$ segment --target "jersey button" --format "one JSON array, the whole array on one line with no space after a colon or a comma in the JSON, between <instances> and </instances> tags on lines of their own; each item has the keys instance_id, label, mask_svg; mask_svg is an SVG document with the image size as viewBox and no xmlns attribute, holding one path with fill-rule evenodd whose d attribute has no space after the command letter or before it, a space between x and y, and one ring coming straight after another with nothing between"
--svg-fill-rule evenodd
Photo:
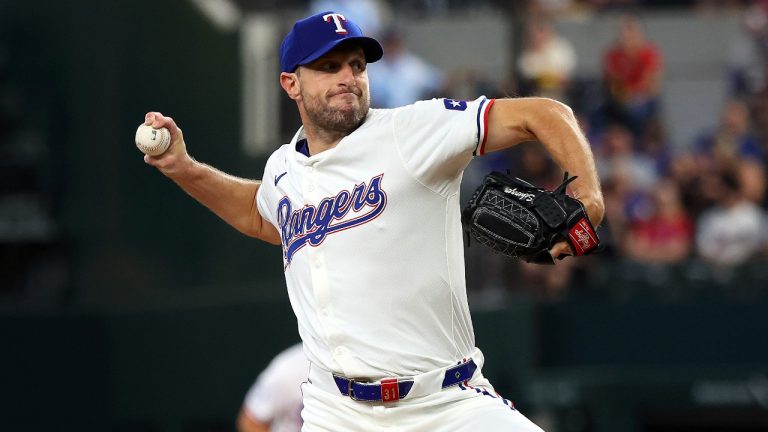
<instances>
[{"instance_id":1,"label":"jersey button","mask_svg":"<svg viewBox=\"0 0 768 432\"><path fill-rule=\"evenodd\" d=\"M307 189L309 192L313 192L314 190L315 189L313 184L309 184L311 185L308 185Z\"/></svg>"}]
</instances>

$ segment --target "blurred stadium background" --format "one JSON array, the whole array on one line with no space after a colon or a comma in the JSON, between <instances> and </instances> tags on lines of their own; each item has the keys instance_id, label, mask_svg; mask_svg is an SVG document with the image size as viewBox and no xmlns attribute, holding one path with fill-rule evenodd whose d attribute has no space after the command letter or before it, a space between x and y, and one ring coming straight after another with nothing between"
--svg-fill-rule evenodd
<instances>
[{"instance_id":1,"label":"blurred stadium background","mask_svg":"<svg viewBox=\"0 0 768 432\"><path fill-rule=\"evenodd\" d=\"M172 115L183 128L194 157L237 175L259 179L268 151L288 140L300 122L277 84L277 46L294 19L321 3L295 0L0 0L0 431L34 431L211 432L232 430L242 398L256 375L276 353L299 339L284 289L278 250L239 235L144 163L132 142L134 130L149 109ZM569 102L582 120L598 158L608 206L608 224L601 230L610 247L600 255L543 271L496 257L477 247L467 249L468 288L478 343L488 358L485 373L502 393L549 432L768 431L768 262L766 258L765 152L768 148L768 38L766 1L529 0L525 1L392 0L371 2L358 0L349 7L377 6L360 16L381 35L396 36L414 56L442 71L430 74L436 86L420 95L460 98L547 95ZM605 76L611 62L607 54L627 24L626 13L636 17L650 46L648 71L659 84L636 82L623 91ZM506 168L544 184L561 176L534 147L529 145L473 162L464 178L469 190L489 168ZM554 37L560 45L537 57L537 49ZM548 61L560 75L545 70Z\"/></svg>"}]
</instances>

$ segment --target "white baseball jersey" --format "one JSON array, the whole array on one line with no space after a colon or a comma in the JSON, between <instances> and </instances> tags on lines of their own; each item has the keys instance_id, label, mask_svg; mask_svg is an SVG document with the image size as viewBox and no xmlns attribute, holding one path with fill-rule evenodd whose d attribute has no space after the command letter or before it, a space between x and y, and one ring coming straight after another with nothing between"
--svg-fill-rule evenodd
<instances>
[{"instance_id":1,"label":"white baseball jersey","mask_svg":"<svg viewBox=\"0 0 768 432\"><path fill-rule=\"evenodd\" d=\"M260 422L270 424L270 432L297 432L301 430L302 422L301 416L302 402L301 384L306 381L309 368L309 363L304 354L301 343L287 349L276 356L259 376L246 395L244 405L247 415Z\"/></svg>"},{"instance_id":2,"label":"white baseball jersey","mask_svg":"<svg viewBox=\"0 0 768 432\"><path fill-rule=\"evenodd\" d=\"M466 296L459 190L463 170L475 154L483 154L488 113L493 101L482 97L470 102L436 98L395 109L371 110L362 125L333 148L309 157L299 150L306 142L301 128L290 143L273 152L267 163L256 203L261 214L281 233L285 275L290 299L309 360L320 367L351 377L378 379L388 376L410 376L451 365L472 353L475 342Z\"/></svg>"}]
</instances>

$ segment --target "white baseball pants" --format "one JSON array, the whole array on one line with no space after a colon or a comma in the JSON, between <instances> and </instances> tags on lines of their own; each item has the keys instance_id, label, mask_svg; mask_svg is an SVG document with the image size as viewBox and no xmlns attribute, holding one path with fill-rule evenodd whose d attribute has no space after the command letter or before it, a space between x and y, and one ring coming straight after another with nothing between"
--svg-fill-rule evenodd
<instances>
[{"instance_id":1,"label":"white baseball pants","mask_svg":"<svg viewBox=\"0 0 768 432\"><path fill-rule=\"evenodd\" d=\"M497 395L489 381L478 372L466 385L460 384L425 396L389 403L356 401L327 387L321 388L316 384L304 383L302 387L304 406L302 413L304 424L302 432L479 432L544 432L515 409L510 402Z\"/></svg>"}]
</instances>

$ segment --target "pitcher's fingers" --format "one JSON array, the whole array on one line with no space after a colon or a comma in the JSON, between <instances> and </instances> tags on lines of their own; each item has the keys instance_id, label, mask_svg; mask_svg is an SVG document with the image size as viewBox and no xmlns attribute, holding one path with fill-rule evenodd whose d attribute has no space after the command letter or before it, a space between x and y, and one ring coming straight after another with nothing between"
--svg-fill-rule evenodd
<instances>
[{"instance_id":1,"label":"pitcher's fingers","mask_svg":"<svg viewBox=\"0 0 768 432\"><path fill-rule=\"evenodd\" d=\"M165 116L159 115L161 116L155 118L155 120L152 124L152 128L159 128L163 127L167 128L170 132L173 139L180 134L180 130L176 124L172 117Z\"/></svg>"},{"instance_id":2,"label":"pitcher's fingers","mask_svg":"<svg viewBox=\"0 0 768 432\"><path fill-rule=\"evenodd\" d=\"M163 127L170 128L168 125L169 120L173 120L159 112L148 112L145 117L145 124L146 124L156 129Z\"/></svg>"},{"instance_id":3,"label":"pitcher's fingers","mask_svg":"<svg viewBox=\"0 0 768 432\"><path fill-rule=\"evenodd\" d=\"M145 119L144 124L148 126L152 124L155 120L157 114L159 114L160 113L153 112L149 112L145 115Z\"/></svg>"},{"instance_id":4,"label":"pitcher's fingers","mask_svg":"<svg viewBox=\"0 0 768 432\"><path fill-rule=\"evenodd\" d=\"M550 253L553 258L562 259L567 256L573 255L572 254L569 246L566 241L562 241L557 243L551 248Z\"/></svg>"},{"instance_id":5,"label":"pitcher's fingers","mask_svg":"<svg viewBox=\"0 0 768 432\"><path fill-rule=\"evenodd\" d=\"M157 128L164 127L167 117L162 114L163 113L157 112L148 112L145 116L145 124L157 129Z\"/></svg>"}]
</instances>

